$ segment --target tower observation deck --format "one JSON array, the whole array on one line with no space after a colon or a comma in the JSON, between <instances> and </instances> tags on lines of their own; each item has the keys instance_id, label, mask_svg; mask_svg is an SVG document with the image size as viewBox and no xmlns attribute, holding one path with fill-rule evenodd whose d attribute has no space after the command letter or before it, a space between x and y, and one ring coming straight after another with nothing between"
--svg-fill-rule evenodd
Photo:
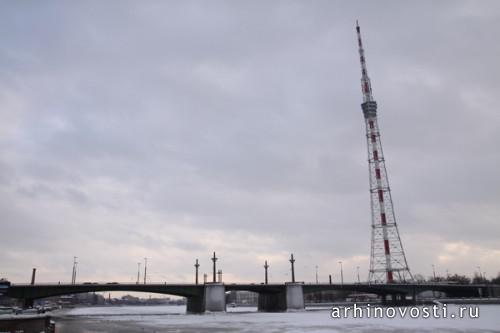
<instances>
[{"instance_id":1,"label":"tower observation deck","mask_svg":"<svg viewBox=\"0 0 500 333\"><path fill-rule=\"evenodd\" d=\"M396 221L382 146L377 116L377 102L373 99L371 83L368 74L359 25L356 21L356 27L362 76L361 83L363 98L362 109L365 121L368 153L371 208L371 249L369 279L369 283L386 283L409 282L413 279L408 266Z\"/></svg>"}]
</instances>

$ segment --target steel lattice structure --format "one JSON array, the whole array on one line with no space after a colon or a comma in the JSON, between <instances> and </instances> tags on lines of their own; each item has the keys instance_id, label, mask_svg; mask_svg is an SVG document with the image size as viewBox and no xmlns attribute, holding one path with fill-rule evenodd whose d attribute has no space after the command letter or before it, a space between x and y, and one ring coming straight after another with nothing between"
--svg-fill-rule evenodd
<instances>
[{"instance_id":1,"label":"steel lattice structure","mask_svg":"<svg viewBox=\"0 0 500 333\"><path fill-rule=\"evenodd\" d=\"M365 57L361 37L359 24L356 25L362 74L361 82L363 97L362 108L365 120L368 153L372 227L369 283L389 283L409 281L413 280L407 263L396 221L385 163L377 117L377 104L373 98L370 80L368 76Z\"/></svg>"}]
</instances>

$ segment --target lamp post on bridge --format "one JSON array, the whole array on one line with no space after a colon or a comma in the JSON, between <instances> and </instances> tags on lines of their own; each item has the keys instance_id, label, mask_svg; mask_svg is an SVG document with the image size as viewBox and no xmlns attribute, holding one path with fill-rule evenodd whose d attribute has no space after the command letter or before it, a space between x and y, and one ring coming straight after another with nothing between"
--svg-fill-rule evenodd
<instances>
[{"instance_id":1,"label":"lamp post on bridge","mask_svg":"<svg viewBox=\"0 0 500 333\"><path fill-rule=\"evenodd\" d=\"M198 259L196 259L196 262L194 266L195 268L195 284L198 285L199 283L198 278L198 274L199 266L200 266L198 262Z\"/></svg>"},{"instance_id":2,"label":"lamp post on bridge","mask_svg":"<svg viewBox=\"0 0 500 333\"><path fill-rule=\"evenodd\" d=\"M343 270L342 261L337 262L340 264L341 281L341 285L343 285Z\"/></svg>"},{"instance_id":3,"label":"lamp post on bridge","mask_svg":"<svg viewBox=\"0 0 500 333\"><path fill-rule=\"evenodd\" d=\"M31 285L34 285L35 284L36 268L33 268L32 271Z\"/></svg>"},{"instance_id":4,"label":"lamp post on bridge","mask_svg":"<svg viewBox=\"0 0 500 333\"><path fill-rule=\"evenodd\" d=\"M77 263L78 265L77 259L77 258L78 257L74 256L73 267L72 275L72 279L71 284L75 285L74 284L76 283Z\"/></svg>"},{"instance_id":5,"label":"lamp post on bridge","mask_svg":"<svg viewBox=\"0 0 500 333\"><path fill-rule=\"evenodd\" d=\"M316 284L320 283L318 281L318 265L315 266L315 270L316 276L315 274L316 280Z\"/></svg>"},{"instance_id":6,"label":"lamp post on bridge","mask_svg":"<svg viewBox=\"0 0 500 333\"><path fill-rule=\"evenodd\" d=\"M138 267L137 276L137 280L136 284L139 284L140 282L140 269L141 263L139 262L137 263Z\"/></svg>"},{"instance_id":7,"label":"lamp post on bridge","mask_svg":"<svg viewBox=\"0 0 500 333\"><path fill-rule=\"evenodd\" d=\"M216 256L215 250L213 253L213 257L211 259L213 262L213 283L216 283L216 262L218 259Z\"/></svg>"},{"instance_id":8,"label":"lamp post on bridge","mask_svg":"<svg viewBox=\"0 0 500 333\"><path fill-rule=\"evenodd\" d=\"M75 267L74 280L74 284L76 284L77 271L78 263L79 262L75 262Z\"/></svg>"},{"instance_id":9,"label":"lamp post on bridge","mask_svg":"<svg viewBox=\"0 0 500 333\"><path fill-rule=\"evenodd\" d=\"M291 257L289 261L290 261L291 265L292 282L293 283L295 283L295 277L294 266L295 260L293 256L293 254L291 254Z\"/></svg>"},{"instance_id":10,"label":"lamp post on bridge","mask_svg":"<svg viewBox=\"0 0 500 333\"><path fill-rule=\"evenodd\" d=\"M481 270L481 267L479 266L477 266L479 274L479 278L485 280L486 280L486 276L484 271L483 273Z\"/></svg>"},{"instance_id":11,"label":"lamp post on bridge","mask_svg":"<svg viewBox=\"0 0 500 333\"><path fill-rule=\"evenodd\" d=\"M358 284L360 284L360 279L359 270L359 266L355 267L357 268L357 274Z\"/></svg>"},{"instance_id":12,"label":"lamp post on bridge","mask_svg":"<svg viewBox=\"0 0 500 333\"><path fill-rule=\"evenodd\" d=\"M434 281L432 282L436 283L437 281L436 282L435 266L436 265L432 264L433 276ZM434 289L432 292L433 298L437 297L436 296L436 293Z\"/></svg>"},{"instance_id":13,"label":"lamp post on bridge","mask_svg":"<svg viewBox=\"0 0 500 333\"><path fill-rule=\"evenodd\" d=\"M269 266L267 261L266 259L264 267L265 269L265 283L267 286L268 282L268 270Z\"/></svg>"},{"instance_id":14,"label":"lamp post on bridge","mask_svg":"<svg viewBox=\"0 0 500 333\"><path fill-rule=\"evenodd\" d=\"M147 262L148 258L146 257L143 259L145 260L144 267L144 284L146 284L147 280Z\"/></svg>"}]
</instances>

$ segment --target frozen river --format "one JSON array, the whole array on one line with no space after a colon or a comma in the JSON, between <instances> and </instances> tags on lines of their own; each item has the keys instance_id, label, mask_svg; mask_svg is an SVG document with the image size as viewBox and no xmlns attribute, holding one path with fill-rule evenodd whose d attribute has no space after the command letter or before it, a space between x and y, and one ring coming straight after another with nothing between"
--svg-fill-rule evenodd
<instances>
[{"instance_id":1,"label":"frozen river","mask_svg":"<svg viewBox=\"0 0 500 333\"><path fill-rule=\"evenodd\" d=\"M357 319L351 318L333 319L329 308L315 309L299 312L277 313L262 313L256 312L256 308L246 307L228 308L228 313L210 313L199 315L186 315L184 306L138 306L77 308L59 313L56 322L57 333L70 333L153 332L157 333L164 332L190 333L199 332L256 332L260 333L269 332L275 333L288 332L292 333L305 332L311 333L336 332L444 332L450 333L459 332L500 332L500 305L480 305L479 310L479 317L474 319L446 318L435 319L431 318L412 318L408 317ZM458 310L458 306L449 304L448 309L450 313Z\"/></svg>"}]
</instances>

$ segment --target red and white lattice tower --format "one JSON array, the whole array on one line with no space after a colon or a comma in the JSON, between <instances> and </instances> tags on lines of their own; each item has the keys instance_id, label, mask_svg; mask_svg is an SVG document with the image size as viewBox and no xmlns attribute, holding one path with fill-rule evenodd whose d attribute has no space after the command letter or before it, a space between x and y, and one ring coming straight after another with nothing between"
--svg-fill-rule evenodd
<instances>
[{"instance_id":1,"label":"red and white lattice tower","mask_svg":"<svg viewBox=\"0 0 500 333\"><path fill-rule=\"evenodd\" d=\"M406 259L395 218L392 200L382 147L377 118L377 104L373 98L371 86L367 71L366 62L358 22L356 26L362 74L361 82L363 97L363 104L361 104L365 120L368 151L369 171L371 206L372 223L371 252L369 278L369 283L393 283L413 280Z\"/></svg>"}]
</instances>

